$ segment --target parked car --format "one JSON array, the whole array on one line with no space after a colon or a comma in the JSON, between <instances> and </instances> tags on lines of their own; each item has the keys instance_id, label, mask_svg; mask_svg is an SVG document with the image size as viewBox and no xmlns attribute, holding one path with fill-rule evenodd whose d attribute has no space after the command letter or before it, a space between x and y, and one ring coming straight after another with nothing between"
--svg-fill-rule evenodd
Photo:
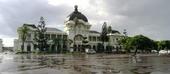
<instances>
[{"instance_id":1,"label":"parked car","mask_svg":"<svg viewBox=\"0 0 170 74\"><path fill-rule=\"evenodd\" d=\"M169 51L165 50L161 50L160 52L159 50L159 55L170 55L170 51L168 50Z\"/></svg>"},{"instance_id":2,"label":"parked car","mask_svg":"<svg viewBox=\"0 0 170 74\"><path fill-rule=\"evenodd\" d=\"M97 52L93 49L86 48L85 51L87 54L95 54Z\"/></svg>"},{"instance_id":3,"label":"parked car","mask_svg":"<svg viewBox=\"0 0 170 74\"><path fill-rule=\"evenodd\" d=\"M70 48L70 52L74 52L74 49L72 48Z\"/></svg>"}]
</instances>

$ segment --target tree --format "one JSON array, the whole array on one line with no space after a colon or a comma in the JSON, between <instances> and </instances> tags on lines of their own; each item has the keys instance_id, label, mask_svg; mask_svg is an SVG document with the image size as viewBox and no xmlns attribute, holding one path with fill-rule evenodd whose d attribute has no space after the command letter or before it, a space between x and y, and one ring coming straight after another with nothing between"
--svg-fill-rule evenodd
<instances>
[{"instance_id":1,"label":"tree","mask_svg":"<svg viewBox=\"0 0 170 74\"><path fill-rule=\"evenodd\" d=\"M53 51L55 50L51 51L52 53L55 52L59 53L63 53L67 52L67 48L68 42L67 35L64 35L63 38L59 37L55 38L52 40L55 48L56 46L57 48L57 50ZM60 46L64 45L63 46L63 47Z\"/></svg>"},{"instance_id":2,"label":"tree","mask_svg":"<svg viewBox=\"0 0 170 74\"><path fill-rule=\"evenodd\" d=\"M112 27L110 25L108 28L108 33L112 33Z\"/></svg>"},{"instance_id":3,"label":"tree","mask_svg":"<svg viewBox=\"0 0 170 74\"><path fill-rule=\"evenodd\" d=\"M167 54L169 49L170 51L170 40L165 40L165 49L167 50Z\"/></svg>"},{"instance_id":4,"label":"tree","mask_svg":"<svg viewBox=\"0 0 170 74\"><path fill-rule=\"evenodd\" d=\"M97 48L96 52L98 53L102 53L104 51L104 47L103 44L99 43L97 44Z\"/></svg>"},{"instance_id":5,"label":"tree","mask_svg":"<svg viewBox=\"0 0 170 74\"><path fill-rule=\"evenodd\" d=\"M63 44L63 48L62 53L63 53L67 52L67 48L68 42L67 36L66 34L64 38L63 36L62 42Z\"/></svg>"},{"instance_id":6,"label":"tree","mask_svg":"<svg viewBox=\"0 0 170 74\"><path fill-rule=\"evenodd\" d=\"M170 48L170 40L162 40L164 41L160 41L158 45L158 47L161 51L162 50L166 49L168 51Z\"/></svg>"},{"instance_id":7,"label":"tree","mask_svg":"<svg viewBox=\"0 0 170 74\"><path fill-rule=\"evenodd\" d=\"M112 51L112 47L110 43L109 41L109 43L106 47L106 51L104 52L111 53ZM107 34L112 33L112 27L110 25L107 29ZM107 37L107 42L109 39L109 37Z\"/></svg>"},{"instance_id":8,"label":"tree","mask_svg":"<svg viewBox=\"0 0 170 74\"><path fill-rule=\"evenodd\" d=\"M104 52L108 53L112 53L112 46L111 45L107 45L106 47L106 51Z\"/></svg>"},{"instance_id":9,"label":"tree","mask_svg":"<svg viewBox=\"0 0 170 74\"><path fill-rule=\"evenodd\" d=\"M153 46L153 42L154 44L153 40L149 39L149 38L142 35L137 35L133 37L130 42L130 46L132 46L135 50L134 56L135 55L136 55L138 49L142 51L145 51L143 50L147 51L151 51L151 50Z\"/></svg>"},{"instance_id":10,"label":"tree","mask_svg":"<svg viewBox=\"0 0 170 74\"><path fill-rule=\"evenodd\" d=\"M154 42L154 41L145 36L141 35L137 35L133 37L126 37L126 38L121 40L121 43L126 50L129 51L133 49L134 50L135 50L134 54L135 56L138 51L139 50L141 50L143 52L144 51L151 52L151 51L153 48L155 43Z\"/></svg>"},{"instance_id":11,"label":"tree","mask_svg":"<svg viewBox=\"0 0 170 74\"><path fill-rule=\"evenodd\" d=\"M108 39L107 32L108 34L107 25L105 21L102 27L101 37L100 35L101 39L103 45L104 47L104 42L108 41Z\"/></svg>"},{"instance_id":12,"label":"tree","mask_svg":"<svg viewBox=\"0 0 170 74\"><path fill-rule=\"evenodd\" d=\"M59 48L61 40L62 39L56 38L54 39L53 40L53 41L55 45L56 47L57 45L57 51L55 52L60 53L61 52L61 48Z\"/></svg>"},{"instance_id":13,"label":"tree","mask_svg":"<svg viewBox=\"0 0 170 74\"><path fill-rule=\"evenodd\" d=\"M153 49L157 51L158 54L160 50L160 41L154 41L153 45Z\"/></svg>"},{"instance_id":14,"label":"tree","mask_svg":"<svg viewBox=\"0 0 170 74\"><path fill-rule=\"evenodd\" d=\"M132 45L131 47L130 42L132 38L133 37L126 37L124 38L117 42L119 42L122 46L123 44L123 48L127 51L126 52L130 53L132 49Z\"/></svg>"},{"instance_id":15,"label":"tree","mask_svg":"<svg viewBox=\"0 0 170 74\"><path fill-rule=\"evenodd\" d=\"M44 51L47 50L47 45L48 47L47 42L47 37L45 35L46 29L45 25L46 26L45 22L43 17L41 17L38 25L36 28L34 40L36 41L37 46L40 51Z\"/></svg>"},{"instance_id":16,"label":"tree","mask_svg":"<svg viewBox=\"0 0 170 74\"><path fill-rule=\"evenodd\" d=\"M23 52L24 48L24 44L26 40L28 33L30 29L26 26L28 24L25 24L16 31L19 33L19 37L21 38L22 44L21 48L21 52Z\"/></svg>"}]
</instances>

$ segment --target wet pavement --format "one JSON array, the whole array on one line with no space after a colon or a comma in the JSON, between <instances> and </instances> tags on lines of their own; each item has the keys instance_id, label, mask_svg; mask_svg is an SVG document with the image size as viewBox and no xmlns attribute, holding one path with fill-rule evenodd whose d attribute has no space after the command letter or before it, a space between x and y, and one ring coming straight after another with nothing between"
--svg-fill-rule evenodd
<instances>
[{"instance_id":1,"label":"wet pavement","mask_svg":"<svg viewBox=\"0 0 170 74\"><path fill-rule=\"evenodd\" d=\"M45 55L25 54L20 55L12 54L13 53L7 54L1 53L0 56L0 74L170 74L170 57L164 56L150 55L146 54L141 55L137 55L137 57L133 57L129 55L115 54L117 55L109 54L93 54L89 55L85 54L78 54L74 55L68 54L55 54Z\"/></svg>"}]
</instances>

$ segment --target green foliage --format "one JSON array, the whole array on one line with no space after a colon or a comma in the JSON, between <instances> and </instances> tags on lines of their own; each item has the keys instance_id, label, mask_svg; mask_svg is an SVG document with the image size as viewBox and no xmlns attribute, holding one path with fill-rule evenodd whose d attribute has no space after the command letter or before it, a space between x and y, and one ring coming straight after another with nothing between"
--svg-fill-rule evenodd
<instances>
[{"instance_id":1,"label":"green foliage","mask_svg":"<svg viewBox=\"0 0 170 74\"><path fill-rule=\"evenodd\" d=\"M23 26L18 28L17 32L19 33L19 37L20 37L22 41L25 41L27 37L29 30L29 29L26 25L25 23Z\"/></svg>"},{"instance_id":2,"label":"green foliage","mask_svg":"<svg viewBox=\"0 0 170 74\"><path fill-rule=\"evenodd\" d=\"M141 35L137 35L133 37L130 43L130 45L136 47L138 49L143 50L147 50L152 49L154 41L153 43L153 40L152 40L145 36Z\"/></svg>"},{"instance_id":3,"label":"green foliage","mask_svg":"<svg viewBox=\"0 0 170 74\"><path fill-rule=\"evenodd\" d=\"M67 47L68 49L67 45L68 41L67 39L55 38L53 39L54 47L57 47L57 50L50 51L53 52L62 53L66 53L67 51ZM63 48L62 49L61 44L63 44Z\"/></svg>"},{"instance_id":4,"label":"green foliage","mask_svg":"<svg viewBox=\"0 0 170 74\"><path fill-rule=\"evenodd\" d=\"M135 50L135 55L137 52L137 50L145 51L149 51L150 53L151 49L153 49L157 47L157 43L156 45L155 42L147 37L142 35L137 35L133 37L127 37L121 40L120 42L123 46L125 50L126 49L129 53L131 50Z\"/></svg>"},{"instance_id":5,"label":"green foliage","mask_svg":"<svg viewBox=\"0 0 170 74\"><path fill-rule=\"evenodd\" d=\"M106 46L106 51L104 52L108 53L112 53L112 46Z\"/></svg>"},{"instance_id":6,"label":"green foliage","mask_svg":"<svg viewBox=\"0 0 170 74\"><path fill-rule=\"evenodd\" d=\"M160 50L159 42L160 43L159 41L154 41L153 46L153 50L156 50L158 53Z\"/></svg>"},{"instance_id":7,"label":"green foliage","mask_svg":"<svg viewBox=\"0 0 170 74\"><path fill-rule=\"evenodd\" d=\"M132 51L132 45L131 47L130 43L132 39L132 37L126 37L122 39L118 42L123 45L123 46L126 51L126 52L130 52L131 49Z\"/></svg>"},{"instance_id":8,"label":"green foliage","mask_svg":"<svg viewBox=\"0 0 170 74\"><path fill-rule=\"evenodd\" d=\"M28 33L30 29L26 26L28 24L24 24L21 28L20 26L17 31L19 35L19 37L21 40L22 41L21 52L23 52L24 48L24 44L26 40Z\"/></svg>"},{"instance_id":9,"label":"green foliage","mask_svg":"<svg viewBox=\"0 0 170 74\"><path fill-rule=\"evenodd\" d=\"M67 47L68 49L67 45L68 41L67 39L62 39L63 46L62 53L66 53L67 51Z\"/></svg>"},{"instance_id":10,"label":"green foliage","mask_svg":"<svg viewBox=\"0 0 170 74\"><path fill-rule=\"evenodd\" d=\"M105 21L102 27L102 31L100 36L103 46L102 44L103 48L102 46L103 49L99 50L100 54L103 50L103 53L105 49L104 48L104 42L107 42L108 40L108 36L107 35L108 31L106 22Z\"/></svg>"},{"instance_id":11,"label":"green foliage","mask_svg":"<svg viewBox=\"0 0 170 74\"><path fill-rule=\"evenodd\" d=\"M107 32L108 34L107 25L105 21L102 27L101 40L104 45L104 42L108 41Z\"/></svg>"},{"instance_id":12,"label":"green foliage","mask_svg":"<svg viewBox=\"0 0 170 74\"><path fill-rule=\"evenodd\" d=\"M100 43L98 43L97 46L97 51L95 52L100 53L104 52L104 46Z\"/></svg>"},{"instance_id":13,"label":"green foliage","mask_svg":"<svg viewBox=\"0 0 170 74\"><path fill-rule=\"evenodd\" d=\"M166 50L170 49L170 40L162 40L164 41L159 41L158 46L159 49L161 50L168 49Z\"/></svg>"},{"instance_id":14,"label":"green foliage","mask_svg":"<svg viewBox=\"0 0 170 74\"><path fill-rule=\"evenodd\" d=\"M158 52L161 50L165 50L163 49L169 50L170 48L170 40L156 41L154 41L147 37L142 35L137 35L133 37L126 37L123 39L119 41L123 46L125 50L130 52L132 50L136 50L135 53L136 55L137 51L138 50L145 51L149 52L147 51L151 52L151 50L156 50Z\"/></svg>"},{"instance_id":15,"label":"green foliage","mask_svg":"<svg viewBox=\"0 0 170 74\"><path fill-rule=\"evenodd\" d=\"M36 41L35 45L36 44L38 49L41 51L47 51L47 46L48 48L47 41L47 37L45 35L46 29L45 25L46 25L43 17L41 17L40 20L39 24L36 28L34 40Z\"/></svg>"},{"instance_id":16,"label":"green foliage","mask_svg":"<svg viewBox=\"0 0 170 74\"><path fill-rule=\"evenodd\" d=\"M108 33L112 33L112 27L110 25L108 28Z\"/></svg>"}]
</instances>

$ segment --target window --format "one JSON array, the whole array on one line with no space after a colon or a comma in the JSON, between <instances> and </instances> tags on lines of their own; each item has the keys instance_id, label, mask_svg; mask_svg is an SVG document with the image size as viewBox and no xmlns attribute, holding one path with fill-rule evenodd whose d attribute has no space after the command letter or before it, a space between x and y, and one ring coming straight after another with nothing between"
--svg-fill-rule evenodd
<instances>
[{"instance_id":1,"label":"window","mask_svg":"<svg viewBox=\"0 0 170 74\"><path fill-rule=\"evenodd\" d=\"M92 37L90 36L89 35L89 40L92 41Z\"/></svg>"},{"instance_id":2,"label":"window","mask_svg":"<svg viewBox=\"0 0 170 74\"><path fill-rule=\"evenodd\" d=\"M76 41L82 41L83 40L83 36L79 35L76 35L75 38Z\"/></svg>"},{"instance_id":3,"label":"window","mask_svg":"<svg viewBox=\"0 0 170 74\"><path fill-rule=\"evenodd\" d=\"M57 38L60 39L62 38L61 35L57 35Z\"/></svg>"},{"instance_id":4,"label":"window","mask_svg":"<svg viewBox=\"0 0 170 74\"><path fill-rule=\"evenodd\" d=\"M94 35L93 37L93 41L96 41L96 37Z\"/></svg>"},{"instance_id":5,"label":"window","mask_svg":"<svg viewBox=\"0 0 170 74\"><path fill-rule=\"evenodd\" d=\"M55 39L56 37L55 33L54 35L53 33L51 36L51 39Z\"/></svg>"},{"instance_id":6,"label":"window","mask_svg":"<svg viewBox=\"0 0 170 74\"><path fill-rule=\"evenodd\" d=\"M100 37L97 37L97 41L100 41Z\"/></svg>"},{"instance_id":7,"label":"window","mask_svg":"<svg viewBox=\"0 0 170 74\"><path fill-rule=\"evenodd\" d=\"M31 34L29 32L27 39L27 40L31 40Z\"/></svg>"}]
</instances>

